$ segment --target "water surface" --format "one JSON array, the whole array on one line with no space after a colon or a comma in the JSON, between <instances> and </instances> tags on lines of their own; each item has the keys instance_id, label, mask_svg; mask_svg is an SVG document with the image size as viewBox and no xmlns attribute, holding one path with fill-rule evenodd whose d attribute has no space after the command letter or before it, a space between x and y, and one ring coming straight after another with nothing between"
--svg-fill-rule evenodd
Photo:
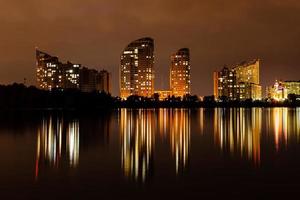
<instances>
[{"instance_id":1,"label":"water surface","mask_svg":"<svg viewBox=\"0 0 300 200\"><path fill-rule=\"evenodd\" d=\"M300 109L284 108L273 108L267 109L255 108L249 109L241 108L223 109L142 109L138 110L126 109L115 110L110 112L88 113L83 114L58 112L36 113L1 113L0 121L0 195L8 199L83 199L107 198L138 199L203 197L204 198L225 198L248 199L261 197L270 198L287 198L297 194L300 182Z\"/></svg>"}]
</instances>

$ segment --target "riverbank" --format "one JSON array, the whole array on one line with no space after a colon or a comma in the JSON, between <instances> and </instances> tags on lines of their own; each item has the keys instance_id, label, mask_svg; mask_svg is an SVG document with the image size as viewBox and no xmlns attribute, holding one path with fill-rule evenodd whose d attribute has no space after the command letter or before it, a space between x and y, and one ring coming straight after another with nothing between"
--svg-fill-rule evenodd
<instances>
[{"instance_id":1,"label":"riverbank","mask_svg":"<svg viewBox=\"0 0 300 200\"><path fill-rule=\"evenodd\" d=\"M204 97L202 101L196 96L188 96L182 99L174 97L170 97L162 101L159 101L158 97L150 98L135 96L131 96L126 100L122 100L118 97L114 97L109 94L96 92L88 93L84 93L75 89L46 91L38 89L34 87L26 87L20 83L7 86L0 86L0 111L12 111L16 110L21 111L80 111L86 111L109 110L121 108L215 108L219 107L224 108L235 108L242 107L246 108L259 107L300 107L300 100L296 98L287 100L283 102L271 101L270 100L254 101L250 99L245 101L229 101L219 102L215 101L213 96Z\"/></svg>"}]
</instances>

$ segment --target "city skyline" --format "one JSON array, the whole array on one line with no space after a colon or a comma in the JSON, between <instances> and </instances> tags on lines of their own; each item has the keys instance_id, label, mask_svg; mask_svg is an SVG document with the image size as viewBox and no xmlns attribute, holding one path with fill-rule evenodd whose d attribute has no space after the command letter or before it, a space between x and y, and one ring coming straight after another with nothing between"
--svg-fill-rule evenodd
<instances>
[{"instance_id":1,"label":"city skyline","mask_svg":"<svg viewBox=\"0 0 300 200\"><path fill-rule=\"evenodd\" d=\"M300 4L296 1L290 0L282 2L277 0L259 1L232 1L228 2L212 1L152 1L145 4L131 1L126 4L120 1L109 1L97 2L88 0L83 3L79 1L65 2L56 1L38 3L31 0L24 2L9 1L3 4L3 10L1 14L2 28L0 69L1 67L0 84L8 84L14 82L22 82L25 77L28 84L35 84L34 60L32 50L35 46L55 53L62 58L69 58L75 63L79 62L87 66L97 66L101 64L111 71L114 81L113 95L118 95L118 72L120 51L129 41L146 36L150 36L154 38L157 44L156 51L156 66L157 79L155 88L169 88L169 83L164 81L164 77L169 75L169 53L182 47L189 47L191 51L191 61L193 68L192 78L193 82L192 94L208 95L213 93L211 75L213 71L227 63L229 64L258 57L262 59L262 67L261 72L263 88L273 83L275 79L292 80L297 80L299 64L298 57L300 53L299 42ZM184 13L179 20L177 13Z\"/></svg>"},{"instance_id":2,"label":"city skyline","mask_svg":"<svg viewBox=\"0 0 300 200\"><path fill-rule=\"evenodd\" d=\"M182 98L186 95L196 95L191 93L190 64L190 50L187 48L182 48L178 50L170 56L171 63L169 69L169 73L170 88L161 90L154 87L155 77L155 64L154 60L155 56L154 40L150 37L146 37L135 40L127 45L124 49L120 58L119 74L120 82L119 88L120 92L120 96L123 100L132 95L141 96L151 98L154 94L158 94L160 101L172 96ZM292 80L284 81L292 83L283 94L283 88L277 88L282 81L275 80L275 85L263 87L260 84L260 59L256 59L249 61L244 61L230 66L225 64L221 71L213 71L213 94L216 100L225 100L224 97L228 100L244 100L248 99L261 100L265 98L276 100L282 100L287 99L288 94L300 95L299 80ZM58 56L53 56L36 48L36 82L35 86L40 89L45 90L50 90L54 88L66 89L75 88L79 89L83 92L103 91L111 94L111 74L105 70L98 71L94 69L90 69L77 63L75 64L68 61L64 64ZM286 92L289 90L294 92Z\"/></svg>"},{"instance_id":3,"label":"city skyline","mask_svg":"<svg viewBox=\"0 0 300 200\"><path fill-rule=\"evenodd\" d=\"M0 153L0 192L2 199L140 199L258 199L262 197L291 199L298 195L300 158L300 0L152 0L0 0L1 9L0 16Z\"/></svg>"}]
</instances>

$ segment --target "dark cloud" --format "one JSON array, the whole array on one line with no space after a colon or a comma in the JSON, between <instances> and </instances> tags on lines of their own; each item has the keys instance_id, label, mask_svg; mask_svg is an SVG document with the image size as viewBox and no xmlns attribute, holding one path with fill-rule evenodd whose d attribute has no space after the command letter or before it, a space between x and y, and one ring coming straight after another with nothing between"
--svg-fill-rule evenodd
<instances>
[{"instance_id":1,"label":"dark cloud","mask_svg":"<svg viewBox=\"0 0 300 200\"><path fill-rule=\"evenodd\" d=\"M1 11L0 16L1 29L0 34L0 83L21 82L25 76L32 85L35 80L35 69L34 50L36 46L58 56L64 60L69 60L100 69L105 68L113 72L114 94L118 94L118 78L119 56L124 47L130 42L140 37L149 36L155 38L156 52L156 80L155 84L157 89L168 87L169 57L171 53L182 47L187 47L191 48L192 64L192 89L194 93L201 95L212 94L212 72L223 65L235 63L244 60L258 57L262 59L262 85L270 84L275 78L290 79L299 79L300 31L300 3L295 0L228 0L209 0L205 1L197 0L154 0L150 1L136 0L44 0L0 0Z\"/></svg>"}]
</instances>

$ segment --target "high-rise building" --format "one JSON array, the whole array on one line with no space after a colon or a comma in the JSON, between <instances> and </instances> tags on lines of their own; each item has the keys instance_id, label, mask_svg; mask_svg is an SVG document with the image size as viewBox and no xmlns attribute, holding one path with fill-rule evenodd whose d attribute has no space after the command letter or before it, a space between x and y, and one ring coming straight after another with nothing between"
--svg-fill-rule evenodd
<instances>
[{"instance_id":1,"label":"high-rise building","mask_svg":"<svg viewBox=\"0 0 300 200\"><path fill-rule=\"evenodd\" d=\"M229 99L230 100L235 100L238 98L237 93L237 87L236 75L235 71L225 66L222 70L218 72L214 72L214 96L217 98L225 97Z\"/></svg>"},{"instance_id":2,"label":"high-rise building","mask_svg":"<svg viewBox=\"0 0 300 200\"><path fill-rule=\"evenodd\" d=\"M96 83L96 87L97 91L104 92L110 94L111 92L111 75L108 71L104 70L102 70L98 72Z\"/></svg>"},{"instance_id":3,"label":"high-rise building","mask_svg":"<svg viewBox=\"0 0 300 200\"><path fill-rule=\"evenodd\" d=\"M80 90L83 92L92 92L96 91L96 85L97 71L93 69L89 69L85 67L82 67L80 70Z\"/></svg>"},{"instance_id":4,"label":"high-rise building","mask_svg":"<svg viewBox=\"0 0 300 200\"><path fill-rule=\"evenodd\" d=\"M79 77L80 69L81 65L79 64L73 64L69 62L68 62L64 64L61 64L62 72L63 85L62 88L66 89L70 88L74 88L78 89L79 87Z\"/></svg>"},{"instance_id":5,"label":"high-rise building","mask_svg":"<svg viewBox=\"0 0 300 200\"><path fill-rule=\"evenodd\" d=\"M185 95L189 95L191 92L191 88L190 67L190 56L189 49L187 48L182 48L175 53L171 55L170 85L172 91L172 95L176 97L184 97Z\"/></svg>"},{"instance_id":6,"label":"high-rise building","mask_svg":"<svg viewBox=\"0 0 300 200\"><path fill-rule=\"evenodd\" d=\"M239 82L237 86L237 95L239 100L244 100L248 99L259 100L262 98L262 87L259 85L253 83L243 82Z\"/></svg>"},{"instance_id":7,"label":"high-rise building","mask_svg":"<svg viewBox=\"0 0 300 200\"><path fill-rule=\"evenodd\" d=\"M37 78L37 87L41 89L47 90L51 90L55 88L59 89L78 88L79 88L79 71L80 65L78 64L73 64L69 62L68 62L64 64L59 61L58 57L55 57L41 51L37 50L36 51L36 56Z\"/></svg>"},{"instance_id":8,"label":"high-rise building","mask_svg":"<svg viewBox=\"0 0 300 200\"><path fill-rule=\"evenodd\" d=\"M224 97L228 98L230 100L244 100L248 99L259 100L262 98L262 90L260 84L259 74L260 66L260 59L255 60L250 62L243 62L231 68L224 67L220 72L214 72L214 95L216 99L220 99Z\"/></svg>"},{"instance_id":9,"label":"high-rise building","mask_svg":"<svg viewBox=\"0 0 300 200\"><path fill-rule=\"evenodd\" d=\"M154 93L159 95L159 100L162 101L172 96L172 91L170 90L159 90L155 91L156 92Z\"/></svg>"},{"instance_id":10,"label":"high-rise building","mask_svg":"<svg viewBox=\"0 0 300 200\"><path fill-rule=\"evenodd\" d=\"M255 60L248 62L245 61L233 67L233 69L236 73L237 78L237 82L251 83L259 85L260 83L260 79L259 75L260 69L260 61L259 59L255 59Z\"/></svg>"},{"instance_id":11,"label":"high-rise building","mask_svg":"<svg viewBox=\"0 0 300 200\"><path fill-rule=\"evenodd\" d=\"M100 72L94 69L89 69L85 67L84 67L80 69L80 90L83 92L93 92L95 91L100 92L111 93L111 77L110 73L105 70L101 70Z\"/></svg>"},{"instance_id":12,"label":"high-rise building","mask_svg":"<svg viewBox=\"0 0 300 200\"><path fill-rule=\"evenodd\" d=\"M37 77L37 86L41 89L47 89L51 90L51 89L56 87L57 86L61 87L62 81L60 78L58 81L58 77L61 77L62 72L60 71L59 70L59 62L57 57L54 57L46 53L36 50L36 57Z\"/></svg>"},{"instance_id":13,"label":"high-rise building","mask_svg":"<svg viewBox=\"0 0 300 200\"><path fill-rule=\"evenodd\" d=\"M137 95L147 97L151 97L154 92L154 42L152 38L141 38L131 43L126 47L122 53L121 57L120 74L120 94L122 99L126 99L129 95Z\"/></svg>"}]
</instances>

